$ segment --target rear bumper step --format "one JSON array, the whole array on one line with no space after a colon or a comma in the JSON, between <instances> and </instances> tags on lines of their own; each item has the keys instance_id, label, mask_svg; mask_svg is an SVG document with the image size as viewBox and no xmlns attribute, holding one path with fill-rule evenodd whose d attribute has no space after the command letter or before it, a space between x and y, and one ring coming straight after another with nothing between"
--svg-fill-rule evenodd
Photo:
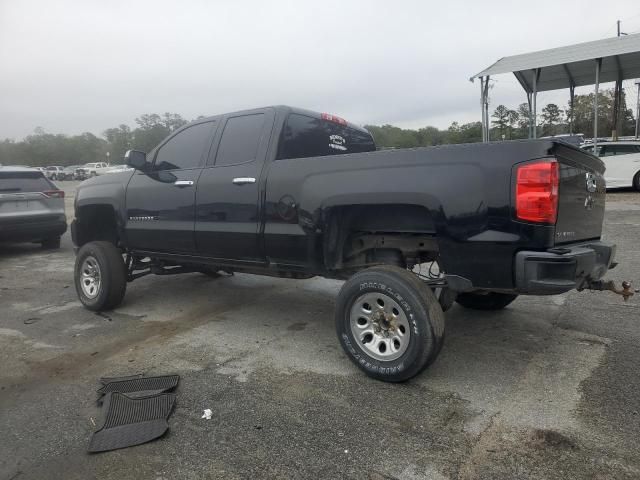
<instances>
[{"instance_id":1,"label":"rear bumper step","mask_svg":"<svg viewBox=\"0 0 640 480\"><path fill-rule=\"evenodd\" d=\"M523 251L518 252L515 257L515 278L517 291L524 294L543 295L557 294L581 288L587 283L602 279L614 261L616 246L610 243L599 241L582 244L551 249L545 252Z\"/></svg>"}]
</instances>

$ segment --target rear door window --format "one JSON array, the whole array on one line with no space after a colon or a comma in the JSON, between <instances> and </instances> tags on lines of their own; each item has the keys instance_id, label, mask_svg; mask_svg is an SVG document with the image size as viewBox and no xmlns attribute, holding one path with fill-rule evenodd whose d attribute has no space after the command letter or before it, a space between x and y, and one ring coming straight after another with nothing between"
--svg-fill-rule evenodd
<instances>
[{"instance_id":1,"label":"rear door window","mask_svg":"<svg viewBox=\"0 0 640 480\"><path fill-rule=\"evenodd\" d=\"M233 165L252 162L256 159L265 124L265 113L254 114L232 117L227 120L220 142L215 161L215 166Z\"/></svg>"},{"instance_id":2,"label":"rear door window","mask_svg":"<svg viewBox=\"0 0 640 480\"><path fill-rule=\"evenodd\" d=\"M375 151L375 144L370 134L341 124L305 115L292 113L288 117L281 136L277 159L303 158Z\"/></svg>"},{"instance_id":3,"label":"rear door window","mask_svg":"<svg viewBox=\"0 0 640 480\"><path fill-rule=\"evenodd\" d=\"M55 188L53 184L49 180L45 178L41 172L0 172L0 194L34 192L41 192L51 190Z\"/></svg>"}]
</instances>

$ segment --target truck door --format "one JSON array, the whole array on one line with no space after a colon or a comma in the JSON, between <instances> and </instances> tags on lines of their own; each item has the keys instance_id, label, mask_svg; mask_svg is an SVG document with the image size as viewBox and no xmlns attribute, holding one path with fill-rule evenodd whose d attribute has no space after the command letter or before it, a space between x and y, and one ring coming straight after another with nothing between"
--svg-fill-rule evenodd
<instances>
[{"instance_id":1,"label":"truck door","mask_svg":"<svg viewBox=\"0 0 640 480\"><path fill-rule=\"evenodd\" d=\"M138 250L191 254L195 252L194 226L195 222L195 199L196 185L211 144L216 122L212 121L205 121L180 130L166 140L153 154L151 171L145 173L136 171L128 185L126 195L126 230L128 242L131 248Z\"/></svg>"},{"instance_id":2,"label":"truck door","mask_svg":"<svg viewBox=\"0 0 640 480\"><path fill-rule=\"evenodd\" d=\"M259 244L260 218L260 178L270 140L275 114L274 109L261 109L225 117L217 147L212 148L209 159L200 177L196 194L196 246L198 254L207 257L238 260L250 262L265 262L265 257Z\"/></svg>"}]
</instances>

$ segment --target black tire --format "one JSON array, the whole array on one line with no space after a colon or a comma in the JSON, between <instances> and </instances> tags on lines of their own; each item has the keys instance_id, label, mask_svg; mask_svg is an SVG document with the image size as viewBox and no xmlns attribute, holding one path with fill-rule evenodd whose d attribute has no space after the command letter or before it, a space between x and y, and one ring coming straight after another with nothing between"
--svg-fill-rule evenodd
<instances>
[{"instance_id":1,"label":"black tire","mask_svg":"<svg viewBox=\"0 0 640 480\"><path fill-rule=\"evenodd\" d=\"M94 241L81 246L76 258L74 273L74 281L77 294L79 299L87 309L94 311L111 310L120 304L126 292L127 278L127 270L120 250L110 242L102 241ZM89 296L81 284L86 279L83 274L84 263L89 258L97 263L99 283L95 295Z\"/></svg>"},{"instance_id":2,"label":"black tire","mask_svg":"<svg viewBox=\"0 0 640 480\"><path fill-rule=\"evenodd\" d=\"M459 293L456 299L456 302L466 308L478 310L499 310L504 308L513 302L518 296L517 294L508 294L493 292L491 292L484 294L472 292L473 293Z\"/></svg>"},{"instance_id":3,"label":"black tire","mask_svg":"<svg viewBox=\"0 0 640 480\"><path fill-rule=\"evenodd\" d=\"M42 239L41 245L43 249L60 249L61 239L60 237L51 237L43 240Z\"/></svg>"},{"instance_id":4,"label":"black tire","mask_svg":"<svg viewBox=\"0 0 640 480\"><path fill-rule=\"evenodd\" d=\"M438 301L431 290L412 273L404 269L393 266L377 266L359 272L346 281L338 295L335 315L336 329L340 343L348 357L369 376L383 381L394 382L406 381L419 373L435 360L442 346L444 338L444 315ZM352 331L352 308L357 308L356 303L370 294L374 296L379 295L386 301L390 300L402 310L397 315L405 319L410 327L407 343L399 357L388 360L377 359L365 350L366 346L363 340L357 340ZM372 336L371 341L382 338Z\"/></svg>"},{"instance_id":5,"label":"black tire","mask_svg":"<svg viewBox=\"0 0 640 480\"><path fill-rule=\"evenodd\" d=\"M632 185L635 190L640 192L640 171L636 173L633 179Z\"/></svg>"}]
</instances>

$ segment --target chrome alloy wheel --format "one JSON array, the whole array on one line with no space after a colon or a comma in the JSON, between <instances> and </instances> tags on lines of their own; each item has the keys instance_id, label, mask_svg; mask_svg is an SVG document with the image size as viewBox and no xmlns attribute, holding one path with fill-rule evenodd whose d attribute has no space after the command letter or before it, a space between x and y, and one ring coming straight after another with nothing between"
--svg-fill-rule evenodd
<instances>
[{"instance_id":1,"label":"chrome alloy wheel","mask_svg":"<svg viewBox=\"0 0 640 480\"><path fill-rule=\"evenodd\" d=\"M101 273L99 265L94 256L87 256L84 260L81 267L81 278L80 284L83 292L86 297L93 299L99 294L101 285Z\"/></svg>"},{"instance_id":2,"label":"chrome alloy wheel","mask_svg":"<svg viewBox=\"0 0 640 480\"><path fill-rule=\"evenodd\" d=\"M350 315L350 323L351 331L358 346L370 356L380 361L392 361L403 355L409 345L411 334L410 325L405 313L394 299L388 295L380 292L369 292L358 297L351 308Z\"/></svg>"}]
</instances>

